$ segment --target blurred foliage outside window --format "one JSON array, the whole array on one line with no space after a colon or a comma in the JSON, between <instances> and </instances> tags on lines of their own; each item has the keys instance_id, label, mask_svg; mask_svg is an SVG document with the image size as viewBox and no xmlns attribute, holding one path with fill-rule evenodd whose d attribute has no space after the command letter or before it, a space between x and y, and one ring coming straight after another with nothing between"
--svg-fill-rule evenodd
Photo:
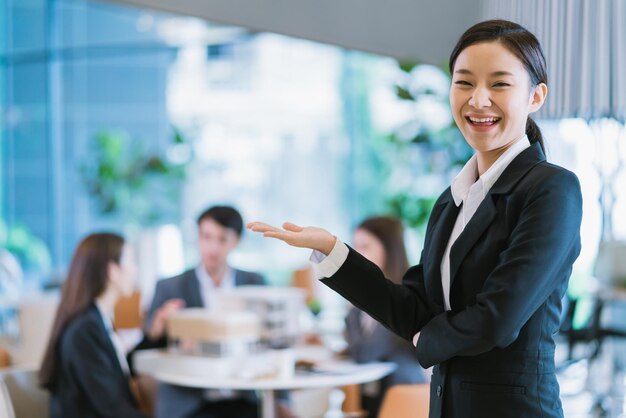
<instances>
[{"instance_id":1,"label":"blurred foliage outside window","mask_svg":"<svg viewBox=\"0 0 626 418\"><path fill-rule=\"evenodd\" d=\"M168 222L178 222L180 217L181 190L186 177L185 168L192 158L192 149L179 131L174 130L172 142L164 153L147 150L144 142L134 138L129 138L125 133L111 130L98 133L92 140L89 159L79 167L84 185L102 215L109 216L119 216L124 226L148 227Z\"/></svg>"},{"instance_id":2,"label":"blurred foliage outside window","mask_svg":"<svg viewBox=\"0 0 626 418\"><path fill-rule=\"evenodd\" d=\"M40 278L48 275L51 268L51 258L47 247L43 241L34 235L26 226L19 224L9 227L4 220L0 217L0 297L17 298L23 287L38 286Z\"/></svg>"},{"instance_id":3,"label":"blurred foliage outside window","mask_svg":"<svg viewBox=\"0 0 626 418\"><path fill-rule=\"evenodd\" d=\"M406 118L394 127L384 138L389 148L388 162L389 168L385 200L389 213L403 219L408 226L423 234L426 224L435 201L472 155L473 151L466 142L454 122L449 105L449 91L450 77L448 73L438 67L410 62L398 62L398 73L395 88L395 97L406 109Z\"/></svg>"}]
</instances>

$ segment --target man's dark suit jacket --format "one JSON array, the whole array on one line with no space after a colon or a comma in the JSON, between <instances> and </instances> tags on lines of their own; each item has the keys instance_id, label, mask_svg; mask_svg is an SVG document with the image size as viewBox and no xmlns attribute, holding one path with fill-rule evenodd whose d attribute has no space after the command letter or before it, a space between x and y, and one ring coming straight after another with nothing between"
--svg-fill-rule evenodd
<instances>
[{"instance_id":1,"label":"man's dark suit jacket","mask_svg":"<svg viewBox=\"0 0 626 418\"><path fill-rule=\"evenodd\" d=\"M58 375L51 398L51 418L146 418L139 410L130 388L127 376L123 372L114 348L99 312L95 305L91 305L85 312L71 322L64 331L59 342Z\"/></svg>"},{"instance_id":2,"label":"man's dark suit jacket","mask_svg":"<svg viewBox=\"0 0 626 418\"><path fill-rule=\"evenodd\" d=\"M204 307L200 287L194 268L177 276L157 282L154 297L147 318L145 329L149 329L154 314L166 301L175 298L179 298L185 301L185 307ZM185 417L192 413L202 406L205 401L203 395L203 390L199 389L182 387L165 384L159 384L156 411L156 417L179 418ZM264 285L265 281L260 274L235 269L235 286L250 285ZM142 347L163 347L167 344L165 338L157 344L146 345L142 342Z\"/></svg>"},{"instance_id":3,"label":"man's dark suit jacket","mask_svg":"<svg viewBox=\"0 0 626 418\"><path fill-rule=\"evenodd\" d=\"M578 180L573 173L547 162L539 145L535 143L518 155L503 172L452 247L450 255L451 281L450 300L452 311L444 311L440 268L442 257L459 211L448 188L437 200L429 220L421 263L408 270L401 286L385 280L381 270L351 249L346 261L335 275L322 281L408 341L420 330L416 351L418 361L425 367L434 366L431 383L430 418L504 418L535 417L550 418L563 416L554 366L554 334L558 331L562 297L566 289L573 264L580 251L580 228L582 212L582 199Z\"/></svg>"}]
</instances>

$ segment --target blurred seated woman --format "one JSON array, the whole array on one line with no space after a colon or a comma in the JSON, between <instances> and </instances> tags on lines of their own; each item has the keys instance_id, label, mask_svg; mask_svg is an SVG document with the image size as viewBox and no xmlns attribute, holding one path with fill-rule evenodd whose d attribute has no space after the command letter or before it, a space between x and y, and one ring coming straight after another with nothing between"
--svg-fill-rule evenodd
<instances>
[{"instance_id":1,"label":"blurred seated woman","mask_svg":"<svg viewBox=\"0 0 626 418\"><path fill-rule=\"evenodd\" d=\"M398 364L396 371L381 381L364 385L362 392L362 405L371 417L376 417L384 394L390 386L400 384L427 383L426 371L418 364L414 347L407 341L393 333L356 307L351 307L346 319L346 337L350 356L358 363L381 361L389 361ZM366 219L358 226L353 235L353 243L354 249L379 267L388 278L400 284L404 272L409 268L404 241L404 230L401 222L394 218L383 216Z\"/></svg>"},{"instance_id":2,"label":"blurred seated woman","mask_svg":"<svg viewBox=\"0 0 626 418\"><path fill-rule=\"evenodd\" d=\"M130 295L134 289L136 269L132 248L127 245L121 236L107 233L91 234L81 241L74 254L67 278L64 284L60 302L40 372L40 384L51 392L51 418L79 417L84 418L98 417L103 418L146 418L139 410L129 385L129 370L122 347L112 327L113 308L120 297Z\"/></svg>"}]
</instances>

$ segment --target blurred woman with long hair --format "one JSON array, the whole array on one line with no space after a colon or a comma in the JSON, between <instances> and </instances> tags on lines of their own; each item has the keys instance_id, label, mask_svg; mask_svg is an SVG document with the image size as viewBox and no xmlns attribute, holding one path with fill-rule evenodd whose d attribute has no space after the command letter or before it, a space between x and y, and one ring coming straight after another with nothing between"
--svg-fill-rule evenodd
<instances>
[{"instance_id":1,"label":"blurred woman with long hair","mask_svg":"<svg viewBox=\"0 0 626 418\"><path fill-rule=\"evenodd\" d=\"M40 372L40 384L51 392L51 418L84 417L146 418L138 409L129 384L129 370L122 347L112 327L112 320L115 304L121 297L130 295L134 289L136 268L132 249L119 234L97 233L88 236L82 240L75 251L63 289L60 302Z\"/></svg>"},{"instance_id":2,"label":"blurred woman with long hair","mask_svg":"<svg viewBox=\"0 0 626 418\"><path fill-rule=\"evenodd\" d=\"M412 344L396 335L360 309L352 306L346 318L346 337L350 356L358 363L365 363L379 361L387 361L396 363L398 367L395 371L380 382L364 385L362 392L362 405L371 417L376 417L386 390L394 385L424 383L428 381L424 370L417 361ZM409 267L404 241L404 227L398 219L386 216L378 216L366 219L358 225L353 235L353 245L356 251L379 267L386 277L400 285L404 273Z\"/></svg>"}]
</instances>

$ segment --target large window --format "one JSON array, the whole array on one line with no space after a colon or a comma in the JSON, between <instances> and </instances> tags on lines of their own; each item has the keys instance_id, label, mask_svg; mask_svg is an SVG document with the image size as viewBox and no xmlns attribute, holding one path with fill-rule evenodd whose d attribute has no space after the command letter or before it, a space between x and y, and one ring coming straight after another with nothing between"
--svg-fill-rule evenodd
<instances>
[{"instance_id":1,"label":"large window","mask_svg":"<svg viewBox=\"0 0 626 418\"><path fill-rule=\"evenodd\" d=\"M264 34L158 12L84 0L7 0L0 5L0 230L19 231L33 239L29 251L34 251L32 281L35 286L62 278L74 246L85 233L112 228L132 237L161 224L172 224L164 240L179 241L183 251L165 251L163 258L172 257L168 272L195 264L195 216L210 204L229 203L239 207L247 220L259 219L278 224L284 220L325 226L349 242L352 227L366 216L387 210L390 194L410 193L432 197L445 189L456 169L437 165L446 158L426 159L417 146L398 153L389 137L397 128L439 130L452 123L446 106L447 75L431 66L403 74L395 60L271 34ZM585 194L584 251L579 262L580 277L592 273L600 228L597 168L587 158L594 142L582 121L543 122L553 160L579 173ZM285 280L291 270L306 265L307 253L247 234L232 262L238 266L264 271L277 283ZM398 99L398 84L429 92L423 101L412 101ZM136 161L152 162L134 178L127 170ZM617 238L624 238L626 226L621 218L613 218ZM411 247L411 261L419 260L419 236ZM172 176L168 184L153 174L163 168ZM618 194L615 213L624 208L624 198ZM420 131L408 135L420 143ZM104 164L102 155L116 156ZM616 152L626 159L624 146ZM459 136L446 139L461 144ZM105 177L111 171L120 178ZM623 183L623 173L615 180Z\"/></svg>"},{"instance_id":2,"label":"large window","mask_svg":"<svg viewBox=\"0 0 626 418\"><path fill-rule=\"evenodd\" d=\"M378 155L375 143L382 136L370 119L370 84L396 64L391 60L270 34L252 34L243 29L213 25L204 21L90 1L58 0L4 1L1 9L2 147L1 219L8 230L18 228L44 244L43 251L49 253L47 265L32 266L30 281L34 287L62 278L74 246L85 233L108 228L132 235L165 222L181 227L185 250L183 264L192 265L196 260L194 219L205 206L228 202L239 207L247 219L257 218L276 223L286 219L325 226L348 238L352 225L365 215L383 210L384 160ZM248 236L233 261L239 266L267 271L278 282L290 270L307 262L302 252L276 247L275 243ZM170 195L161 182L145 187L127 186L105 177L112 172L117 176L142 154L169 164L184 162L186 177L177 194ZM146 216L146 204L161 208L160 199L179 210ZM102 155L116 156L105 164Z\"/></svg>"}]
</instances>

